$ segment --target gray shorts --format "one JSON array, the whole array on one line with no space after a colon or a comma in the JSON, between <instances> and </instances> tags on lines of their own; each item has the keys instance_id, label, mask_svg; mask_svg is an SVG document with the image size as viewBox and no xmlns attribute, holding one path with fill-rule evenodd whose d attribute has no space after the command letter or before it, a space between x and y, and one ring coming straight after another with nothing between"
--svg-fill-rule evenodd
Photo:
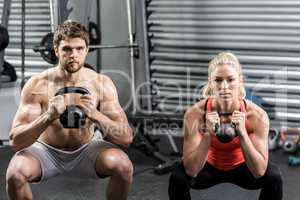
<instances>
[{"instance_id":1,"label":"gray shorts","mask_svg":"<svg viewBox=\"0 0 300 200\"><path fill-rule=\"evenodd\" d=\"M106 177L96 173L95 166L96 160L99 154L103 151L108 148L117 148L117 146L111 143L104 141L101 136L95 133L95 135L92 140L88 143L73 151L65 151L61 150L42 142L38 141L33 144L29 147L17 152L17 155L21 155L23 153L29 153L40 161L41 169L42 173L41 177L40 182L56 176L62 174L69 176L81 178L85 178L96 179Z\"/></svg>"}]
</instances>

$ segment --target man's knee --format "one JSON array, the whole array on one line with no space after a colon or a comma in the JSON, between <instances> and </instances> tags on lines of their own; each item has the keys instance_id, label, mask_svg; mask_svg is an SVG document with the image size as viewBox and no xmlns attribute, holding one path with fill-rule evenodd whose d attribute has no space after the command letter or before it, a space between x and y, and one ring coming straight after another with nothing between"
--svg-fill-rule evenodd
<instances>
[{"instance_id":1,"label":"man's knee","mask_svg":"<svg viewBox=\"0 0 300 200\"><path fill-rule=\"evenodd\" d=\"M21 183L21 184L25 182L35 181L39 179L41 175L41 169L39 161L37 159L30 155L26 155L26 157L25 154L21 156L14 156L10 162L6 172L6 181L8 184L13 183Z\"/></svg>"},{"instance_id":2,"label":"man's knee","mask_svg":"<svg viewBox=\"0 0 300 200\"><path fill-rule=\"evenodd\" d=\"M8 168L6 175L6 182L8 186L20 187L26 183L27 182L27 178L26 177L22 171L22 170L14 168Z\"/></svg>"},{"instance_id":3,"label":"man's knee","mask_svg":"<svg viewBox=\"0 0 300 200\"><path fill-rule=\"evenodd\" d=\"M114 170L115 174L119 176L123 179L131 182L132 181L133 171L133 166L130 160L128 159L121 159L119 163L115 165L113 172Z\"/></svg>"},{"instance_id":4,"label":"man's knee","mask_svg":"<svg viewBox=\"0 0 300 200\"><path fill-rule=\"evenodd\" d=\"M104 157L100 160L98 161L103 162L101 165L106 166L103 168L105 168L109 171L111 176L117 176L127 181L132 181L133 171L133 167L132 163L126 154L122 151L118 149L111 149L105 153Z\"/></svg>"}]
</instances>

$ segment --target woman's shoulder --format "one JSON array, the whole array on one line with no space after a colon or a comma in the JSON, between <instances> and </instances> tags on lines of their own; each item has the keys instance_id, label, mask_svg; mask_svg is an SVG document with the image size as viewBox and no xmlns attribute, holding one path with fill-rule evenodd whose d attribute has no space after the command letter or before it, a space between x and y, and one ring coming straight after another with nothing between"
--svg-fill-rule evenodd
<instances>
[{"instance_id":1,"label":"woman's shoulder","mask_svg":"<svg viewBox=\"0 0 300 200\"><path fill-rule=\"evenodd\" d=\"M266 113L264 109L253 102L249 100L246 99L245 102L246 106L246 110L247 112L260 113L258 114Z\"/></svg>"},{"instance_id":2,"label":"woman's shoulder","mask_svg":"<svg viewBox=\"0 0 300 200\"><path fill-rule=\"evenodd\" d=\"M185 114L185 118L195 117L197 116L201 116L205 115L206 110L207 102L208 99L201 99L198 101L186 110Z\"/></svg>"},{"instance_id":3,"label":"woman's shoulder","mask_svg":"<svg viewBox=\"0 0 300 200\"><path fill-rule=\"evenodd\" d=\"M269 121L268 116L265 110L259 106L257 105L253 102L249 100L245 100L246 104L246 112L247 120L251 121L250 122L255 124L256 123L267 122Z\"/></svg>"}]
</instances>

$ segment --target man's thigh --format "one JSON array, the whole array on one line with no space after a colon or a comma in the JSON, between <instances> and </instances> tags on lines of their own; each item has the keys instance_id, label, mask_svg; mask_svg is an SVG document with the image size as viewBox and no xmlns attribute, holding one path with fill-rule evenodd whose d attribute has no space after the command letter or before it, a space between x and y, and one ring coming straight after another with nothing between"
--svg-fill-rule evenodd
<instances>
[{"instance_id":1,"label":"man's thigh","mask_svg":"<svg viewBox=\"0 0 300 200\"><path fill-rule=\"evenodd\" d=\"M33 155L25 151L26 152L19 152L15 154L11 160L7 169L7 176L10 176L16 173L19 173L25 176L26 180L30 182L37 182L41 180L42 175L42 171L40 161Z\"/></svg>"},{"instance_id":2,"label":"man's thigh","mask_svg":"<svg viewBox=\"0 0 300 200\"><path fill-rule=\"evenodd\" d=\"M74 163L74 167L71 171L70 169L71 176L73 175L79 178L87 178L94 179L103 178L111 174L105 173L108 171L102 171L103 168L102 165L100 170L99 167L97 163L102 163L107 151L111 152L110 151L110 149L117 149L119 148L115 145L109 142L102 140L92 140L88 145L80 154L76 159L79 161Z\"/></svg>"}]
</instances>

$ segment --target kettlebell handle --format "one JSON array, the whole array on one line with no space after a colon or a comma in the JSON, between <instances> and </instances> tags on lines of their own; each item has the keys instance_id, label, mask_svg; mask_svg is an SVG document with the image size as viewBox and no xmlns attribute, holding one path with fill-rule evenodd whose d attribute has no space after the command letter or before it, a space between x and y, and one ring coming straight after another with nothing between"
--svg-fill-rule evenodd
<instances>
[{"instance_id":1,"label":"kettlebell handle","mask_svg":"<svg viewBox=\"0 0 300 200\"><path fill-rule=\"evenodd\" d=\"M67 109L60 115L60 121L64 128L79 128L79 127L84 125L85 124L86 116L83 110L79 107L75 105L69 105L65 108ZM69 93L76 93L84 95L86 94L90 94L90 92L86 89L82 87L65 87L60 89L56 92L55 96L59 95L63 95Z\"/></svg>"},{"instance_id":2,"label":"kettlebell handle","mask_svg":"<svg viewBox=\"0 0 300 200\"><path fill-rule=\"evenodd\" d=\"M218 112L218 115L221 116L231 116L232 114L232 112Z\"/></svg>"},{"instance_id":3,"label":"kettlebell handle","mask_svg":"<svg viewBox=\"0 0 300 200\"><path fill-rule=\"evenodd\" d=\"M87 89L82 87L77 87L71 86L69 87L64 87L58 90L55 94L55 96L61 95L69 93L76 93L84 95L86 94L90 94L90 93Z\"/></svg>"}]
</instances>

